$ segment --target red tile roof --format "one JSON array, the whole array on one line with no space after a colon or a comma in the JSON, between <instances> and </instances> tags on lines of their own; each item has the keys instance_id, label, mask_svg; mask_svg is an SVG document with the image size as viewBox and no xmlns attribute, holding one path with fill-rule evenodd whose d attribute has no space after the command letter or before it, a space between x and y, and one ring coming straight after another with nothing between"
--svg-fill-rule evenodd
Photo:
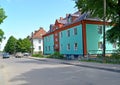
<instances>
[{"instance_id":1,"label":"red tile roof","mask_svg":"<svg viewBox=\"0 0 120 85\"><path fill-rule=\"evenodd\" d=\"M36 39L41 39L44 34L45 36L46 32L41 26L40 29L36 31L33 33L33 37L31 38Z\"/></svg>"}]
</instances>

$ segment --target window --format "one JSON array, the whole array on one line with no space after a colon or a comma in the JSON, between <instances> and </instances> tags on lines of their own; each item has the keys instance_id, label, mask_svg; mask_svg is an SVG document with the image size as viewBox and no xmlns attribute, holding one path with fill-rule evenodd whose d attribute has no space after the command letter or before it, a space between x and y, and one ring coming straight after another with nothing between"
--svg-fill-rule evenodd
<instances>
[{"instance_id":1,"label":"window","mask_svg":"<svg viewBox=\"0 0 120 85\"><path fill-rule=\"evenodd\" d=\"M49 49L50 52L50 46L48 47Z\"/></svg>"},{"instance_id":2,"label":"window","mask_svg":"<svg viewBox=\"0 0 120 85\"><path fill-rule=\"evenodd\" d=\"M55 39L56 43L58 40L56 37Z\"/></svg>"},{"instance_id":3,"label":"window","mask_svg":"<svg viewBox=\"0 0 120 85\"><path fill-rule=\"evenodd\" d=\"M63 46L61 43L61 47L60 50L62 50Z\"/></svg>"},{"instance_id":4,"label":"window","mask_svg":"<svg viewBox=\"0 0 120 85\"><path fill-rule=\"evenodd\" d=\"M55 44L56 49L58 46L58 44Z\"/></svg>"},{"instance_id":5,"label":"window","mask_svg":"<svg viewBox=\"0 0 120 85\"><path fill-rule=\"evenodd\" d=\"M102 42L98 42L98 47L99 49L103 49L103 45Z\"/></svg>"},{"instance_id":6,"label":"window","mask_svg":"<svg viewBox=\"0 0 120 85\"><path fill-rule=\"evenodd\" d=\"M47 45L45 48L47 52Z\"/></svg>"},{"instance_id":7,"label":"window","mask_svg":"<svg viewBox=\"0 0 120 85\"><path fill-rule=\"evenodd\" d=\"M63 35L62 36L62 31L61 34L61 39Z\"/></svg>"},{"instance_id":8,"label":"window","mask_svg":"<svg viewBox=\"0 0 120 85\"><path fill-rule=\"evenodd\" d=\"M98 28L98 33L101 34L102 34L102 26L99 25Z\"/></svg>"},{"instance_id":9,"label":"window","mask_svg":"<svg viewBox=\"0 0 120 85\"><path fill-rule=\"evenodd\" d=\"M70 44L67 44L67 50L70 50Z\"/></svg>"},{"instance_id":10,"label":"window","mask_svg":"<svg viewBox=\"0 0 120 85\"><path fill-rule=\"evenodd\" d=\"M78 44L76 42L74 45L74 50L77 50L78 48Z\"/></svg>"},{"instance_id":11,"label":"window","mask_svg":"<svg viewBox=\"0 0 120 85\"><path fill-rule=\"evenodd\" d=\"M55 36L58 36L57 32L56 34L55 32Z\"/></svg>"},{"instance_id":12,"label":"window","mask_svg":"<svg viewBox=\"0 0 120 85\"><path fill-rule=\"evenodd\" d=\"M74 35L77 35L77 28L74 28Z\"/></svg>"},{"instance_id":13,"label":"window","mask_svg":"<svg viewBox=\"0 0 120 85\"><path fill-rule=\"evenodd\" d=\"M37 42L41 43L41 39Z\"/></svg>"},{"instance_id":14,"label":"window","mask_svg":"<svg viewBox=\"0 0 120 85\"><path fill-rule=\"evenodd\" d=\"M113 48L116 48L117 44L116 42L114 43L113 44Z\"/></svg>"},{"instance_id":15,"label":"window","mask_svg":"<svg viewBox=\"0 0 120 85\"><path fill-rule=\"evenodd\" d=\"M39 50L41 51L41 46L39 46Z\"/></svg>"},{"instance_id":16,"label":"window","mask_svg":"<svg viewBox=\"0 0 120 85\"><path fill-rule=\"evenodd\" d=\"M70 30L67 30L67 36L70 37Z\"/></svg>"}]
</instances>

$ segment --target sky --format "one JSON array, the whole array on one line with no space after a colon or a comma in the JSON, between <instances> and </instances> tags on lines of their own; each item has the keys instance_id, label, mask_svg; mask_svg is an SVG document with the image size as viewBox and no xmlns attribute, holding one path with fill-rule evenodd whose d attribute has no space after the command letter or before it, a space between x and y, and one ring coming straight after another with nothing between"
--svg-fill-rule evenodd
<instances>
[{"instance_id":1,"label":"sky","mask_svg":"<svg viewBox=\"0 0 120 85\"><path fill-rule=\"evenodd\" d=\"M75 2L72 0L0 0L0 7L4 8L5 12L8 17L6 18L2 24L0 24L0 29L2 29L4 31L6 39L2 42L0 50L2 50L4 47L6 43L10 36L14 36L17 39L22 38L22 39L26 37L32 33L30 32L34 32L34 31L39 29L39 27L43 27L47 32L49 29L50 24L54 24L56 19L59 19L59 17L64 17L69 13L73 13L77 11L77 8L75 8Z\"/></svg>"}]
</instances>

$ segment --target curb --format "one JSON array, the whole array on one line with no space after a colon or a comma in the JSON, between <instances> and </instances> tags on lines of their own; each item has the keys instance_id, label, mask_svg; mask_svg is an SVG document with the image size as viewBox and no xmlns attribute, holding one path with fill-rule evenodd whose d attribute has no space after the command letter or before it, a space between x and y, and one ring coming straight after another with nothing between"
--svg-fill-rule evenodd
<instances>
[{"instance_id":1,"label":"curb","mask_svg":"<svg viewBox=\"0 0 120 85\"><path fill-rule=\"evenodd\" d=\"M83 67L95 69L104 70L114 72L120 73L120 67L119 69L115 69L118 67L107 67L99 66L91 65L87 65L82 63L78 63L78 64L64 61L58 61L56 62L52 61L55 63L63 64L70 65L78 66ZM53 62L49 60L37 58L29 57L29 59L32 59L40 61L49 62ZM51 58L51 60L52 60L52 59Z\"/></svg>"}]
</instances>

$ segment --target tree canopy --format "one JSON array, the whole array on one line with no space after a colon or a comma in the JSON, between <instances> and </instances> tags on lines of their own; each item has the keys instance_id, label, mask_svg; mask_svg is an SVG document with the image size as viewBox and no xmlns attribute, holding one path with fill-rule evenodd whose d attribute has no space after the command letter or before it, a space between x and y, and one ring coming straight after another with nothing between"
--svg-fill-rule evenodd
<instances>
[{"instance_id":1,"label":"tree canopy","mask_svg":"<svg viewBox=\"0 0 120 85\"><path fill-rule=\"evenodd\" d=\"M3 8L0 8L0 24L4 22L3 21L7 16L6 17L5 12ZM0 42L2 42L2 40L4 37L4 31L3 33L2 29L0 29Z\"/></svg>"},{"instance_id":2,"label":"tree canopy","mask_svg":"<svg viewBox=\"0 0 120 85\"><path fill-rule=\"evenodd\" d=\"M5 52L9 52L11 54L18 52L30 52L30 48L31 44L30 40L28 38L20 39L17 40L15 37L11 36L8 40L4 49Z\"/></svg>"},{"instance_id":3,"label":"tree canopy","mask_svg":"<svg viewBox=\"0 0 120 85\"><path fill-rule=\"evenodd\" d=\"M117 42L115 41L119 41L119 45L120 43L120 0L106 0L106 15L105 17L107 22L107 20L111 20L111 24L109 24L113 26L112 27L111 29L107 31L106 36L108 41L112 43ZM104 4L104 0L74 0L76 4L76 6L82 13L87 12L88 12L92 15L90 16L96 17L100 17L98 18L103 19L104 13L104 6L103 8Z\"/></svg>"},{"instance_id":4,"label":"tree canopy","mask_svg":"<svg viewBox=\"0 0 120 85\"><path fill-rule=\"evenodd\" d=\"M15 45L17 40L14 36L10 36L10 37L7 42L4 48L4 51L9 53L12 54L15 52Z\"/></svg>"}]
</instances>

